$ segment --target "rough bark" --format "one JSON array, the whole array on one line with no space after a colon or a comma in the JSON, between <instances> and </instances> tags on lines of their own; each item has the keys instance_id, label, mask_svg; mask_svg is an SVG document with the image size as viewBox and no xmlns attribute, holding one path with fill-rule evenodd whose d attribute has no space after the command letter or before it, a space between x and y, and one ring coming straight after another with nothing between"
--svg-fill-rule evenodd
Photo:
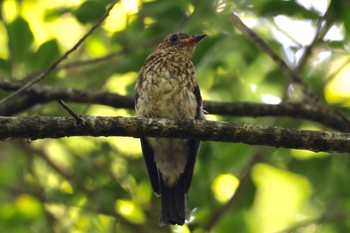
<instances>
[{"instance_id":1,"label":"rough bark","mask_svg":"<svg viewBox=\"0 0 350 233\"><path fill-rule=\"evenodd\" d=\"M0 140L23 139L27 139L32 140L46 138L55 138L75 136L119 136L142 137L146 136L151 137L190 138L197 138L203 140L244 143L247 144L310 150L312 151L341 152L350 152L350 134L325 131L319 131L288 129L277 127L270 127L229 122L206 121L202 120L190 121L192 120L177 121L165 119L146 119L142 118L108 117L82 116L84 123L78 123L73 117L28 117L24 118L14 117L0 117Z\"/></svg>"}]
</instances>

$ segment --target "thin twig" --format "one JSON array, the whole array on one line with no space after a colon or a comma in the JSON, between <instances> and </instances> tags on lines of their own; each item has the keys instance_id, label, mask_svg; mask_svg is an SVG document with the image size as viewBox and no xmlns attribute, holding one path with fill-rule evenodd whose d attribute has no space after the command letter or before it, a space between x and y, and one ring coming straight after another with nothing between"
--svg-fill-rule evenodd
<instances>
[{"instance_id":1,"label":"thin twig","mask_svg":"<svg viewBox=\"0 0 350 233\"><path fill-rule=\"evenodd\" d=\"M68 63L62 64L61 65L57 67L57 70L77 68L81 66L83 66L100 63L105 62L117 56L123 54L120 52L116 52L108 54L105 56L101 57L92 59L84 60L80 60Z\"/></svg>"},{"instance_id":2,"label":"thin twig","mask_svg":"<svg viewBox=\"0 0 350 233\"><path fill-rule=\"evenodd\" d=\"M291 233L298 232L297 230L308 226L314 224L315 224L319 225L327 222L336 221L342 221L349 218L350 214L349 212L338 212L336 213L331 213L329 214L327 213L322 216L317 218L313 218L300 221L296 224L286 229L276 232L274 233Z\"/></svg>"},{"instance_id":3,"label":"thin twig","mask_svg":"<svg viewBox=\"0 0 350 233\"><path fill-rule=\"evenodd\" d=\"M227 203L214 213L212 217L206 226L206 229L209 233L214 226L230 211L232 212L238 210L236 209L240 207L238 203L241 203L245 193L246 193L248 188L252 181L251 178L251 172L255 164L259 163L264 162L266 155L272 150L269 148L262 147L258 147L254 153L241 174L239 180L240 180L239 185L234 195ZM277 118L268 123L270 127L276 125Z\"/></svg>"},{"instance_id":4,"label":"thin twig","mask_svg":"<svg viewBox=\"0 0 350 233\"><path fill-rule=\"evenodd\" d=\"M251 181L251 171L254 165L259 162L263 160L263 155L265 154L263 150L259 150L261 148L260 146L258 150L253 156L243 171L240 178L240 182L238 187L233 197L223 206L215 212L214 213L211 218L205 226L205 230L210 233L213 228L226 214L237 206L239 202L243 197L246 192L247 187Z\"/></svg>"},{"instance_id":5,"label":"thin twig","mask_svg":"<svg viewBox=\"0 0 350 233\"><path fill-rule=\"evenodd\" d=\"M329 18L327 21L327 17L330 7L328 7L328 8L324 15L319 19L318 23L317 30L313 39L310 45L306 47L304 52L301 57L299 62L294 70L296 73L300 73L304 67L307 59L311 53L316 44L325 36L331 27L332 26L332 22Z\"/></svg>"},{"instance_id":6,"label":"thin twig","mask_svg":"<svg viewBox=\"0 0 350 233\"><path fill-rule=\"evenodd\" d=\"M122 51L118 52L111 53L105 56L98 58L87 60L77 61L60 65L57 69L68 69L75 68L79 66L81 66L93 64L107 61L110 59L127 52L134 51L135 48L138 48L148 46L153 46L160 41L163 37L172 32L180 30L181 31L189 21L192 17L194 14L198 4L200 3L200 0L195 0L193 3L195 11L190 15L184 18L176 27L171 30L171 32L165 32L158 36L152 39L148 40L143 43L132 46L125 47L124 46Z\"/></svg>"},{"instance_id":7,"label":"thin twig","mask_svg":"<svg viewBox=\"0 0 350 233\"><path fill-rule=\"evenodd\" d=\"M253 41L256 46L260 48L263 52L270 56L277 65L285 75L289 78L291 82L298 83L303 83L299 76L295 74L293 70L270 48L268 44L264 41L252 30L243 23L237 15L233 12L230 14L230 18L238 28L240 30L245 34L247 35L249 39Z\"/></svg>"},{"instance_id":8,"label":"thin twig","mask_svg":"<svg viewBox=\"0 0 350 233\"><path fill-rule=\"evenodd\" d=\"M265 53L272 58L275 63L286 76L290 81L292 83L300 84L304 94L307 99L308 103L312 103L317 105L325 111L331 114L335 114L339 116L347 125L350 125L350 119L338 110L329 108L322 99L311 90L303 81L298 74L294 71L271 49L267 43L263 40L252 30L244 24L236 14L233 11L230 15L230 18L238 29L244 33L253 43Z\"/></svg>"},{"instance_id":9,"label":"thin twig","mask_svg":"<svg viewBox=\"0 0 350 233\"><path fill-rule=\"evenodd\" d=\"M0 101L0 105L29 88L37 82L41 80L47 76L49 74L65 59L73 52L79 48L80 46L86 39L89 36L99 27L108 16L110 12L113 9L114 5L120 0L114 0L110 5L104 15L99 19L97 23L93 25L87 33L70 49L57 60L48 68L30 81L24 85L19 89L9 95L1 100Z\"/></svg>"},{"instance_id":10,"label":"thin twig","mask_svg":"<svg viewBox=\"0 0 350 233\"><path fill-rule=\"evenodd\" d=\"M78 115L78 114L74 112L74 110L69 107L63 100L59 100L58 103L72 116L75 120L76 118L77 123L82 124L84 122L83 118Z\"/></svg>"},{"instance_id":11,"label":"thin twig","mask_svg":"<svg viewBox=\"0 0 350 233\"><path fill-rule=\"evenodd\" d=\"M296 46L300 47L304 46L298 41L296 41L298 40L294 38L293 35L292 35L288 32L287 28L284 28L278 25L275 20L272 20L272 23L276 28L277 29L287 37L294 43L296 44Z\"/></svg>"}]
</instances>

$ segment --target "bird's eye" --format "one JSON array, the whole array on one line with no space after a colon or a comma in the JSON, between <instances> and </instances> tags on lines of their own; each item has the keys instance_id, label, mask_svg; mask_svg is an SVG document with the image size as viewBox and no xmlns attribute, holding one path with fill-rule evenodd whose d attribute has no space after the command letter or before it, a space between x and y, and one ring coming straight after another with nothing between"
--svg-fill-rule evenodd
<instances>
[{"instance_id":1,"label":"bird's eye","mask_svg":"<svg viewBox=\"0 0 350 233\"><path fill-rule=\"evenodd\" d=\"M178 36L176 35L171 35L169 39L171 43L172 42L176 42L178 40Z\"/></svg>"}]
</instances>

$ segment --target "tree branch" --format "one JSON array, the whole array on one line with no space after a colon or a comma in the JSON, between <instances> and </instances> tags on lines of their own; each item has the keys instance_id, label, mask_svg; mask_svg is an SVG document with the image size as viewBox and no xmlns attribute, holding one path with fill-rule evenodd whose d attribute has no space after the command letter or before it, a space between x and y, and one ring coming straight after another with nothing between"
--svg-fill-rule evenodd
<instances>
[{"instance_id":1,"label":"tree branch","mask_svg":"<svg viewBox=\"0 0 350 233\"><path fill-rule=\"evenodd\" d=\"M328 111L324 111L316 106L303 104L284 103L276 105L255 103L239 102L232 103L228 102L204 101L204 108L211 114L215 114L225 116L236 116L259 117L273 116L278 117L283 116L311 120L322 124L331 128L337 129L344 132L350 132L350 126L345 122L336 114L332 114ZM130 96L123 96L113 93L102 91L96 91L82 90L67 88L62 88L45 85L37 85L26 90L20 99L14 99L10 102L0 105L0 115L7 116L13 115L23 111L37 104L44 103L51 101L56 101L60 99L71 102L91 104L99 104L119 108L134 109L134 97ZM9 82L0 78L0 89L11 91L21 87L21 82Z\"/></svg>"},{"instance_id":2,"label":"tree branch","mask_svg":"<svg viewBox=\"0 0 350 233\"><path fill-rule=\"evenodd\" d=\"M232 12L229 17L236 27L243 33L260 49L269 56L271 57L271 58L290 81L291 82L303 84L303 82L301 78L286 64L284 60L279 57L269 46L265 41L258 36L255 32L245 25L237 15L233 12ZM306 87L306 84L302 86Z\"/></svg>"},{"instance_id":3,"label":"tree branch","mask_svg":"<svg viewBox=\"0 0 350 233\"><path fill-rule=\"evenodd\" d=\"M341 112L335 109L331 109L326 103L307 86L296 72L291 69L285 62L285 61L278 56L269 46L266 42L262 39L252 30L244 24L236 14L232 12L229 17L236 27L244 34L260 49L269 56L270 56L277 66L285 75L291 83L299 84L302 89L304 93L304 99L306 103L318 105L318 108L325 112L329 112L329 114L333 115L337 115L341 118L343 122L347 124L347 128L350 127L350 119Z\"/></svg>"},{"instance_id":4,"label":"tree branch","mask_svg":"<svg viewBox=\"0 0 350 233\"><path fill-rule=\"evenodd\" d=\"M328 8L322 17L318 20L317 25L317 29L313 39L310 45L306 46L304 53L302 55L298 64L295 68L294 70L296 73L300 73L303 69L305 65L307 60L311 54L313 49L318 42L322 40L322 39L327 33L333 24L333 20L329 19L327 16L329 15L330 9L331 9L329 4Z\"/></svg>"},{"instance_id":5,"label":"tree branch","mask_svg":"<svg viewBox=\"0 0 350 233\"><path fill-rule=\"evenodd\" d=\"M14 103L5 104L0 106L0 115L12 115L20 112L31 107L36 104L45 103L52 101L56 101L60 99L67 101L81 103L95 104L99 104L106 105L118 108L125 108L134 109L134 98L120 95L103 91L94 91L82 90L67 88L62 88L46 85L37 85L30 88L24 92L24 98ZM12 91L17 89L21 87L21 82L12 82L0 79L0 89L8 91Z\"/></svg>"},{"instance_id":6,"label":"tree branch","mask_svg":"<svg viewBox=\"0 0 350 233\"><path fill-rule=\"evenodd\" d=\"M205 226L206 233L207 232L211 232L214 227L228 212L234 210L232 209L236 209L243 197L245 196L247 187L249 186L249 182L251 182L251 170L256 163L261 162L262 162L264 155L264 154L263 150L260 150L256 151L244 170L239 179L240 180L239 185L234 194L228 202L215 211L214 210L212 216L209 220Z\"/></svg>"},{"instance_id":7,"label":"tree branch","mask_svg":"<svg viewBox=\"0 0 350 233\"><path fill-rule=\"evenodd\" d=\"M141 137L159 137L195 139L205 140L243 143L253 145L260 145L298 149L304 149L313 151L338 152L350 152L350 134L325 131L319 131L288 129L277 127L270 127L229 122L222 122L199 120L187 120L177 121L166 119L156 119L136 118L114 117L82 116L86 124L84 125L78 125L73 117L39 117L22 118L16 117L0 117L0 140L7 140L23 138L27 138L33 140L47 138L56 138L74 136L118 136Z\"/></svg>"}]
</instances>

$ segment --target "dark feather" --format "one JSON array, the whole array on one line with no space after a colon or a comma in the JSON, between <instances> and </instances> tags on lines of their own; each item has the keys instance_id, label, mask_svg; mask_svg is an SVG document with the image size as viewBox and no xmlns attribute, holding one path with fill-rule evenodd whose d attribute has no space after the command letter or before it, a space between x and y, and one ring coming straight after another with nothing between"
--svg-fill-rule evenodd
<instances>
[{"instance_id":1,"label":"dark feather","mask_svg":"<svg viewBox=\"0 0 350 233\"><path fill-rule=\"evenodd\" d=\"M154 161L154 154L153 150L150 145L145 138L141 138L141 144L142 148L143 156L147 169L151 183L153 189L156 194L160 195L159 178L158 170Z\"/></svg>"},{"instance_id":2,"label":"dark feather","mask_svg":"<svg viewBox=\"0 0 350 233\"><path fill-rule=\"evenodd\" d=\"M177 184L173 187L168 187L164 182L162 178L160 182L161 194L161 201L162 209L159 223L161 226L169 224L173 224L184 225L185 220L189 220L189 214L187 202L187 194L185 190L184 177L180 177Z\"/></svg>"},{"instance_id":3,"label":"dark feather","mask_svg":"<svg viewBox=\"0 0 350 233\"><path fill-rule=\"evenodd\" d=\"M162 209L160 221L160 225L170 224L174 224L183 225L185 220L189 220L189 215L190 217L188 206L187 195L191 182L194 168L195 164L196 156L199 146L199 140L190 140L188 143L190 148L188 157L185 169L183 173L174 187L169 187L164 183L163 179L160 179L160 188L162 204Z\"/></svg>"},{"instance_id":4,"label":"dark feather","mask_svg":"<svg viewBox=\"0 0 350 233\"><path fill-rule=\"evenodd\" d=\"M190 150L187 162L183 175L182 175L184 178L185 192L187 193L189 189L191 182L195 164L196 159L196 155L199 149L200 141L198 140L189 140L188 142L190 149Z\"/></svg>"},{"instance_id":5,"label":"dark feather","mask_svg":"<svg viewBox=\"0 0 350 233\"><path fill-rule=\"evenodd\" d=\"M193 92L196 98L198 105L196 115L195 119L196 118L197 119L205 119L204 114L207 113L203 108L203 103L200 91L200 87L199 89L198 83L195 87L195 88Z\"/></svg>"}]
</instances>

